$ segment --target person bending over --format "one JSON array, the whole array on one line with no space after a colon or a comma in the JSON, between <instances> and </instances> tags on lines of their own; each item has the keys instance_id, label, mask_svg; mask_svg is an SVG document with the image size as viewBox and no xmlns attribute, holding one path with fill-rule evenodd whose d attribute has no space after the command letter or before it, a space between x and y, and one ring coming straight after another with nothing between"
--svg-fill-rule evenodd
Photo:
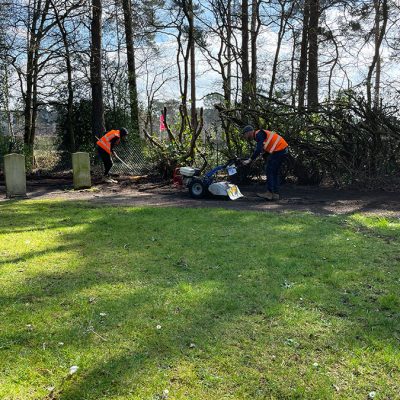
<instances>
[{"instance_id":1,"label":"person bending over","mask_svg":"<svg viewBox=\"0 0 400 400\"><path fill-rule=\"evenodd\" d=\"M128 133L127 128L120 128L116 130L110 130L99 139L96 143L98 147L98 154L104 165L104 181L111 183L115 183L117 182L109 177L109 172L113 164L112 155L115 155L114 148L122 141L126 140Z\"/></svg>"},{"instance_id":2,"label":"person bending over","mask_svg":"<svg viewBox=\"0 0 400 400\"><path fill-rule=\"evenodd\" d=\"M255 130L252 126L248 125L242 129L242 136L247 140L255 140L257 144L255 149L251 157L243 162L244 165L248 165L262 153L268 153L269 155L265 167L265 171L267 178L267 190L263 193L257 193L258 196L268 200L279 200L280 197L279 193L280 177L279 175L281 166L284 159L288 153L288 144L285 139L275 132L261 129Z\"/></svg>"}]
</instances>

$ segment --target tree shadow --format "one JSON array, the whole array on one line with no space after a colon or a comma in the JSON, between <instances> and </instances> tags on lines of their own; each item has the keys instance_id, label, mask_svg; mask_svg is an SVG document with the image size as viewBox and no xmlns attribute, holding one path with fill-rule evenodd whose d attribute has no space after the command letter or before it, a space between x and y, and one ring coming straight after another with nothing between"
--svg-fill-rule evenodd
<instances>
[{"instance_id":1,"label":"tree shadow","mask_svg":"<svg viewBox=\"0 0 400 400\"><path fill-rule=\"evenodd\" d=\"M172 383L181 379L177 371L179 364L185 362L194 364L198 385L208 385L196 365L209 365L210 358L242 346L244 352L251 351L251 342L264 341L256 332L245 332L245 326L257 320L262 333L267 325L279 341L298 342L314 350L320 345L317 339L303 336L301 323L312 315L321 320L340 322L341 330L323 331L324 341L351 351L376 342L389 347L396 343L392 333L400 329L394 308L377 310L377 300L387 281L388 266L380 264L380 253L375 260L370 258L371 250L385 247L390 254L399 246L395 243L390 245L375 238L367 241L361 233L348 230L351 242L345 251L340 238L343 227L338 220L322 219L326 226L321 228L321 219L300 214L270 215L263 213L239 213L218 209L198 211L182 209L178 217L167 209L94 208L87 204L57 202L38 206L34 203L18 203L20 213L12 215L13 205L0 206L1 212L7 211L6 223L12 218L15 232L23 232L25 225L41 227L43 217L51 219L50 229L66 228L58 246L10 260L4 263L29 262L46 254L51 257L62 251L69 251L80 260L68 270L33 271L18 283L19 289L16 295L2 297L3 312L14 312L30 301L33 312L43 312L44 316L73 312L69 318L80 322L72 325L43 323L32 332L21 330L0 333L1 342L14 346L36 348L48 335L55 341L71 338L72 354L81 355L83 365L80 372L53 393L53 398L72 399L85 398L90 399L132 395L151 381ZM285 328L284 334L274 328L274 321L285 321L289 306L299 322ZM246 393L245 398L265 398L268 389L257 387L258 392ZM228 331L243 326L236 342ZM275 386L274 395L285 397L288 393ZM218 382L205 391L213 398ZM368 282L376 275L380 280L377 284ZM398 266L390 272L399 276ZM156 398L157 393L149 393L149 398ZM108 316L98 316L103 309ZM253 363L257 356L249 355ZM244 354L241 363L247 364ZM348 257L353 263L344 263Z\"/></svg>"}]
</instances>

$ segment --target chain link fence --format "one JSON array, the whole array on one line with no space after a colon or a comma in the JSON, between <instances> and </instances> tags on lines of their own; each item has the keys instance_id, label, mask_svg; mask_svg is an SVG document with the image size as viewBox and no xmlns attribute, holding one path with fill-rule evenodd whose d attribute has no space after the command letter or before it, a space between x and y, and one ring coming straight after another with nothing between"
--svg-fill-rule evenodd
<instances>
[{"instance_id":1,"label":"chain link fence","mask_svg":"<svg viewBox=\"0 0 400 400\"><path fill-rule=\"evenodd\" d=\"M72 173L72 154L61 147L57 136L53 135L41 135L36 138L34 148L34 156L32 172L38 175L52 175L56 176L62 174ZM139 140L131 140L119 145L116 149L117 155L124 161L122 162L114 158L114 164L110 172L111 174L132 175L140 175L148 173L152 168L152 163L147 155L148 151L144 143ZM4 155L12 153L24 154L24 145L22 136L14 136L0 135L0 172L3 173L3 163ZM95 144L79 151L84 151L89 152L93 174L102 174L103 167L97 152L97 147Z\"/></svg>"},{"instance_id":2,"label":"chain link fence","mask_svg":"<svg viewBox=\"0 0 400 400\"><path fill-rule=\"evenodd\" d=\"M123 162L115 158L113 159L114 163L110 172L124 175L140 175L148 173L152 168L152 163L148 155L148 150L145 144L140 140L130 140L121 143L115 150L119 158L123 160ZM97 157L97 148L95 151L95 157Z\"/></svg>"}]
</instances>

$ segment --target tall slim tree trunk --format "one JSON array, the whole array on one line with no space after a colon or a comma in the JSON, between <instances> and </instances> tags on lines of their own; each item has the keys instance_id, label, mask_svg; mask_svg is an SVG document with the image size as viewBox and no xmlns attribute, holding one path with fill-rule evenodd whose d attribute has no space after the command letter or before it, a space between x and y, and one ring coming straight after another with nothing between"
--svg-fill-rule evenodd
<instances>
[{"instance_id":1,"label":"tall slim tree trunk","mask_svg":"<svg viewBox=\"0 0 400 400\"><path fill-rule=\"evenodd\" d=\"M135 134L139 135L139 113L136 76L135 62L134 39L132 21L133 16L132 11L131 0L123 0L124 21L127 51L128 76L128 80L130 99L130 112L131 126Z\"/></svg>"},{"instance_id":2,"label":"tall slim tree trunk","mask_svg":"<svg viewBox=\"0 0 400 400\"><path fill-rule=\"evenodd\" d=\"M335 68L339 61L339 49L338 44L335 37L333 37L332 40L335 50L336 56L331 65L329 74L328 83L328 99L329 103L331 101L332 93L332 83L334 75Z\"/></svg>"},{"instance_id":3,"label":"tall slim tree trunk","mask_svg":"<svg viewBox=\"0 0 400 400\"><path fill-rule=\"evenodd\" d=\"M183 31L182 26L179 26L177 38L178 50L176 54L176 62L178 70L178 78L180 91L181 103L179 109L182 123L179 131L178 138L179 143L182 143L183 137L183 133L186 127L188 116L187 102L188 84L188 75L190 50L187 45L186 49L183 49ZM182 73L181 58L181 54L183 58L183 71Z\"/></svg>"},{"instance_id":4,"label":"tall slim tree trunk","mask_svg":"<svg viewBox=\"0 0 400 400\"><path fill-rule=\"evenodd\" d=\"M293 45L292 45L291 66L291 102L293 109L296 105L296 85L295 78L296 80L295 65L296 65L295 61L295 57L297 45L297 39L294 30L294 28L292 28Z\"/></svg>"},{"instance_id":5,"label":"tall slim tree trunk","mask_svg":"<svg viewBox=\"0 0 400 400\"><path fill-rule=\"evenodd\" d=\"M41 43L44 35L44 25L46 21L50 4L50 0L34 0L33 5L29 4L33 11L29 18L28 22L30 25L27 43L26 86L26 91L24 97L25 102L24 113L25 124L24 129L24 142L27 159L27 166L29 170L32 167L34 162L33 155L38 107L37 87L39 71L39 63Z\"/></svg>"},{"instance_id":6,"label":"tall slim tree trunk","mask_svg":"<svg viewBox=\"0 0 400 400\"><path fill-rule=\"evenodd\" d=\"M193 134L197 133L196 132L197 126L196 98L196 75L195 54L194 23L193 4L192 0L190 0L188 10L189 34L190 58L190 72L191 94L191 125Z\"/></svg>"},{"instance_id":7,"label":"tall slim tree trunk","mask_svg":"<svg viewBox=\"0 0 400 400\"><path fill-rule=\"evenodd\" d=\"M68 93L67 106L67 146L68 150L72 153L76 151L76 147L74 129L73 116L73 105L74 99L73 82L73 78L71 58L70 48L67 31L66 30L63 22L60 18L57 8L52 0L50 0L59 29L61 34L65 52L64 58L66 63L67 81L67 89Z\"/></svg>"},{"instance_id":8,"label":"tall slim tree trunk","mask_svg":"<svg viewBox=\"0 0 400 400\"><path fill-rule=\"evenodd\" d=\"M278 63L281 47L286 28L287 20L293 9L294 1L292 7L290 10L290 14L285 13L285 3L281 3L281 10L280 25L278 34L278 38L276 50L272 68L270 88L269 91L269 98L272 98L274 91L275 82L276 78Z\"/></svg>"},{"instance_id":9,"label":"tall slim tree trunk","mask_svg":"<svg viewBox=\"0 0 400 400\"><path fill-rule=\"evenodd\" d=\"M32 123L30 136L29 141L29 148L33 151L36 133L36 124L38 112L38 89L37 85L38 81L38 75L39 47L36 47L33 66L34 70L33 74L32 97ZM40 44L40 39L39 42Z\"/></svg>"},{"instance_id":10,"label":"tall slim tree trunk","mask_svg":"<svg viewBox=\"0 0 400 400\"><path fill-rule=\"evenodd\" d=\"M31 52L32 51L28 51L27 59L26 80L26 90L24 98L25 98L24 111L24 142L25 146L29 147L29 144L31 140L32 124L33 124L32 117L32 100L33 82L32 84L33 78L33 56ZM32 149L27 148L27 152L31 153Z\"/></svg>"},{"instance_id":11,"label":"tall slim tree trunk","mask_svg":"<svg viewBox=\"0 0 400 400\"><path fill-rule=\"evenodd\" d=\"M247 113L249 106L249 87L251 84L249 68L249 27L248 0L242 0L241 11L242 46L241 50L242 66L242 119L244 119Z\"/></svg>"},{"instance_id":12,"label":"tall slim tree trunk","mask_svg":"<svg viewBox=\"0 0 400 400\"><path fill-rule=\"evenodd\" d=\"M102 71L102 62L101 58L102 54L102 4L101 0L92 0L92 12L91 35L92 39L91 48L91 62L90 66L91 76L92 100L92 132L94 137L103 135L105 131L104 111L103 100Z\"/></svg>"},{"instance_id":13,"label":"tall slim tree trunk","mask_svg":"<svg viewBox=\"0 0 400 400\"><path fill-rule=\"evenodd\" d=\"M308 56L307 52L308 46L308 39L309 17L310 12L309 3L310 0L304 0L303 20L302 33L301 45L300 54L299 69L297 82L298 102L298 106L299 110L303 110L305 105L305 95L307 72Z\"/></svg>"},{"instance_id":14,"label":"tall slim tree trunk","mask_svg":"<svg viewBox=\"0 0 400 400\"><path fill-rule=\"evenodd\" d=\"M374 106L379 106L379 91L376 87L380 87L380 49L384 36L385 36L388 18L388 0L374 0L375 12L376 13L375 20L375 49L373 59L371 64L369 68L366 82L367 88L367 102L370 109L372 106L372 78L374 70L376 70L375 92L374 99ZM382 25L380 25L380 20L382 17Z\"/></svg>"},{"instance_id":15,"label":"tall slim tree trunk","mask_svg":"<svg viewBox=\"0 0 400 400\"><path fill-rule=\"evenodd\" d=\"M309 29L308 33L309 37L309 53L308 57L309 61L308 76L308 107L312 110L317 109L319 104L318 99L319 79L318 78L318 41L319 9L319 0L310 0L310 8Z\"/></svg>"},{"instance_id":16,"label":"tall slim tree trunk","mask_svg":"<svg viewBox=\"0 0 400 400\"><path fill-rule=\"evenodd\" d=\"M68 98L67 101L67 121L68 147L70 152L72 153L76 151L75 133L73 119L73 109L74 97L73 84L72 67L69 49L66 52L67 81Z\"/></svg>"},{"instance_id":17,"label":"tall slim tree trunk","mask_svg":"<svg viewBox=\"0 0 400 400\"><path fill-rule=\"evenodd\" d=\"M34 59L35 49L37 45L36 39L37 33L37 24L39 16L39 12L37 8L40 7L35 0L33 3L28 5L30 14L28 18L32 20L28 21L30 25L27 41L27 50L26 73L26 89L24 97L24 144L28 153L28 157L33 155L33 151L30 147L31 138L33 122L33 111L32 102L33 98L34 64Z\"/></svg>"},{"instance_id":18,"label":"tall slim tree trunk","mask_svg":"<svg viewBox=\"0 0 400 400\"><path fill-rule=\"evenodd\" d=\"M379 55L377 60L376 67L375 80L374 93L374 108L378 109L380 106L380 91L381 71L381 58Z\"/></svg>"},{"instance_id":19,"label":"tall slim tree trunk","mask_svg":"<svg viewBox=\"0 0 400 400\"><path fill-rule=\"evenodd\" d=\"M226 54L227 58L226 63L226 78L224 81L224 93L225 107L229 109L231 106L232 77L232 51L231 47L232 35L232 0L228 0L226 8L227 8L227 12L226 17L227 21L226 28ZM226 142L228 150L230 152L232 147L231 142L231 135L230 131L231 125L229 121L223 126L225 132Z\"/></svg>"},{"instance_id":20,"label":"tall slim tree trunk","mask_svg":"<svg viewBox=\"0 0 400 400\"><path fill-rule=\"evenodd\" d=\"M375 79L374 94L374 108L379 108L380 104L380 91L381 69L381 62L380 51L377 56L376 67ZM375 15L375 30L374 34L375 38L375 49L380 47L379 41L380 31L380 1L376 0L374 1Z\"/></svg>"},{"instance_id":21,"label":"tall slim tree trunk","mask_svg":"<svg viewBox=\"0 0 400 400\"><path fill-rule=\"evenodd\" d=\"M259 16L258 0L252 0L251 25L250 44L251 42L251 66L250 85L249 91L251 96L254 101L257 89L257 63L258 59L257 46L258 26Z\"/></svg>"},{"instance_id":22,"label":"tall slim tree trunk","mask_svg":"<svg viewBox=\"0 0 400 400\"><path fill-rule=\"evenodd\" d=\"M232 1L228 0L227 5L227 28L226 26L227 32L226 36L227 56L227 69L225 87L224 85L225 90L224 90L226 105L229 108L231 104L232 77L232 51L231 47L232 33Z\"/></svg>"},{"instance_id":23,"label":"tall slim tree trunk","mask_svg":"<svg viewBox=\"0 0 400 400\"><path fill-rule=\"evenodd\" d=\"M15 138L15 137L12 120L12 114L10 108L9 97L10 99L9 88L9 72L8 68L9 68L7 64L1 65L1 67L4 75L3 80L3 85L1 89L3 93L4 101L4 107L6 115L7 121L7 126L9 135L13 138L13 142Z\"/></svg>"}]
</instances>

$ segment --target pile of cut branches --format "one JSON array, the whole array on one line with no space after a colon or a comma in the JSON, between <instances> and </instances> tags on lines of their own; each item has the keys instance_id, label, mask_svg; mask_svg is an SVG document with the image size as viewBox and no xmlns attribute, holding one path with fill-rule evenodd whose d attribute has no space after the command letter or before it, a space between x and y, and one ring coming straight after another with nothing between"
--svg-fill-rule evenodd
<instances>
[{"instance_id":1,"label":"pile of cut branches","mask_svg":"<svg viewBox=\"0 0 400 400\"><path fill-rule=\"evenodd\" d=\"M350 185L382 186L383 181L387 184L400 173L400 129L399 110L391 106L382 106L378 108L370 108L366 100L352 92L346 92L332 102L321 104L317 111L301 110L285 103L259 96L254 107L246 112L247 120L243 121L239 116L244 114L242 109L228 109L218 106L221 118L234 124L239 128L249 123L259 128L277 131L288 141L290 148L290 156L287 173L292 174L300 184L318 184L325 180L340 186Z\"/></svg>"}]
</instances>

